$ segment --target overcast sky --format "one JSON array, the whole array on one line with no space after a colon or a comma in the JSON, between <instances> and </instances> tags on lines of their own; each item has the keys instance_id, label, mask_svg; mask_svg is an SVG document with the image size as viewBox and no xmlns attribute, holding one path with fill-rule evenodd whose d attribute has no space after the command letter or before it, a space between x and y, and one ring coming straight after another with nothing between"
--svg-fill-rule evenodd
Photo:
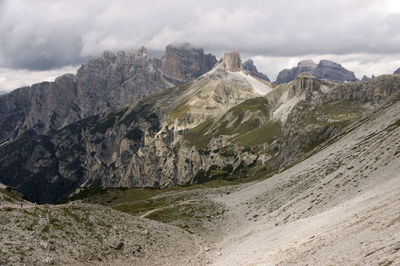
<instances>
[{"instance_id":1,"label":"overcast sky","mask_svg":"<svg viewBox=\"0 0 400 266\"><path fill-rule=\"evenodd\" d=\"M233 48L238 48L244 59L252 58L259 69L274 80L281 69L295 66L300 59L313 59L317 62L322 58L336 61L354 72L360 78L364 75L391 73L400 66L400 0L301 0L258 1L214 0L157 0L147 1L117 0L0 0L0 90L8 90L44 80L52 80L58 75L68 72L74 73L79 65L86 62L91 57L99 56L103 50L134 50L143 45L155 54L160 54L168 43L188 42L220 57L224 52Z\"/></svg>"}]
</instances>

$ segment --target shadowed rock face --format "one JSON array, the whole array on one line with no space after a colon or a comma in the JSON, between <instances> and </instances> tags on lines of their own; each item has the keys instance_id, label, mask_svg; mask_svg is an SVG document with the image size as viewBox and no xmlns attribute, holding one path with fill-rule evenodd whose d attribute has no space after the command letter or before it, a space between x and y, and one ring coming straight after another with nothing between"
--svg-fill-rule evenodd
<instances>
[{"instance_id":1,"label":"shadowed rock face","mask_svg":"<svg viewBox=\"0 0 400 266\"><path fill-rule=\"evenodd\" d=\"M252 60L247 60L247 61L243 63L243 69L248 71L249 72L254 76L262 79L268 81L270 81L267 75L264 74L258 71L258 70L254 64Z\"/></svg>"},{"instance_id":2,"label":"shadowed rock face","mask_svg":"<svg viewBox=\"0 0 400 266\"><path fill-rule=\"evenodd\" d=\"M400 74L400 68L399 68L395 71L394 72L393 74Z\"/></svg>"},{"instance_id":3,"label":"shadowed rock face","mask_svg":"<svg viewBox=\"0 0 400 266\"><path fill-rule=\"evenodd\" d=\"M164 56L161 60L161 69L164 74L169 77L173 80L182 83L190 81L207 72L214 66L217 61L214 55L204 53L203 49L198 49L194 48L187 44L182 45L184 46L178 46L168 45Z\"/></svg>"},{"instance_id":4,"label":"shadowed rock face","mask_svg":"<svg viewBox=\"0 0 400 266\"><path fill-rule=\"evenodd\" d=\"M52 130L56 130L81 119L117 108L128 105L149 94L156 93L162 90L194 79L210 70L216 61L215 56L208 54L204 54L202 49L195 49L187 45L183 47L176 47L169 45L166 50L166 54L162 60L149 58L145 47L141 47L135 54L120 50L117 54L105 50L100 57L91 60L80 68L75 75L70 74L59 77L53 82L45 82L18 89L0 97L0 143L17 137L27 130L32 129L39 134L46 134Z\"/></svg>"},{"instance_id":5,"label":"shadowed rock face","mask_svg":"<svg viewBox=\"0 0 400 266\"><path fill-rule=\"evenodd\" d=\"M297 67L291 69L287 69L283 70L279 73L277 78L276 83L280 84L289 82L293 80L301 73L307 72L316 77L321 79L325 79L334 82L343 82L348 81L353 82L358 81L353 72L349 71L344 68L339 64L328 60L321 60L319 64L315 64L312 60L306 60L298 63Z\"/></svg>"}]
</instances>

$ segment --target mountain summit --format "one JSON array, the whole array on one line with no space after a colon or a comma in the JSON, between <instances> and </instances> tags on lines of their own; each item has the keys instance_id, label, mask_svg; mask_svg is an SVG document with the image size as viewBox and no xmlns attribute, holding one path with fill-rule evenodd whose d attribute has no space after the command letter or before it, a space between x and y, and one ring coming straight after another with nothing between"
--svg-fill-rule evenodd
<instances>
[{"instance_id":1,"label":"mountain summit","mask_svg":"<svg viewBox=\"0 0 400 266\"><path fill-rule=\"evenodd\" d=\"M358 81L353 72L346 69L341 65L335 62L328 60L321 60L318 65L311 60L303 60L298 63L297 66L290 69L285 69L279 72L276 82L278 84L286 83L291 81L295 79L298 75L302 73L307 72L316 77L320 79L325 79L332 82L337 82L339 83L348 81L353 82Z\"/></svg>"},{"instance_id":2,"label":"mountain summit","mask_svg":"<svg viewBox=\"0 0 400 266\"><path fill-rule=\"evenodd\" d=\"M168 45L166 48L165 54L161 60L161 69L164 75L168 77L176 84L181 84L190 81L207 72L215 65L217 61L214 55L210 54L205 54L203 49L193 48L190 44L186 44L180 45Z\"/></svg>"},{"instance_id":3,"label":"mountain summit","mask_svg":"<svg viewBox=\"0 0 400 266\"><path fill-rule=\"evenodd\" d=\"M234 72L241 71L243 70L243 66L242 61L240 57L240 55L237 49L235 48L230 51L231 52L225 53L223 60L223 66L228 70Z\"/></svg>"}]
</instances>

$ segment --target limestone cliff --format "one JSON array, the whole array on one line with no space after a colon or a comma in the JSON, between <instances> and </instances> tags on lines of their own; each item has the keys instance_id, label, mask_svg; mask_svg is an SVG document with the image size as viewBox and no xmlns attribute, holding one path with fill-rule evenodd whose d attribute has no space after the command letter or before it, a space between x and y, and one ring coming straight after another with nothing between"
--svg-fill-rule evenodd
<instances>
[{"instance_id":1,"label":"limestone cliff","mask_svg":"<svg viewBox=\"0 0 400 266\"><path fill-rule=\"evenodd\" d=\"M240 55L237 49L232 49L232 50L224 55L223 62L224 67L229 71L230 71L234 72L243 70L242 59L241 61Z\"/></svg>"}]
</instances>

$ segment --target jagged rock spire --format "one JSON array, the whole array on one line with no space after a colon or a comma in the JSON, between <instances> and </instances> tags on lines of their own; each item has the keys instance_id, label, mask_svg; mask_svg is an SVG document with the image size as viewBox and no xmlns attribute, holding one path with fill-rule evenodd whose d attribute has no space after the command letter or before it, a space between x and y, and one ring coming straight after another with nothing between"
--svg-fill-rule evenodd
<instances>
[{"instance_id":1,"label":"jagged rock spire","mask_svg":"<svg viewBox=\"0 0 400 266\"><path fill-rule=\"evenodd\" d=\"M228 70L234 72L243 70L242 59L241 61L240 55L237 49L235 48L230 51L231 52L225 53L223 61L224 67Z\"/></svg>"},{"instance_id":2,"label":"jagged rock spire","mask_svg":"<svg viewBox=\"0 0 400 266\"><path fill-rule=\"evenodd\" d=\"M135 56L136 57L146 57L147 55L147 49L143 46L137 50Z\"/></svg>"},{"instance_id":3,"label":"jagged rock spire","mask_svg":"<svg viewBox=\"0 0 400 266\"><path fill-rule=\"evenodd\" d=\"M106 50L102 52L101 57L102 58L109 61L114 61L116 59L116 55L112 52L108 50Z\"/></svg>"}]
</instances>

